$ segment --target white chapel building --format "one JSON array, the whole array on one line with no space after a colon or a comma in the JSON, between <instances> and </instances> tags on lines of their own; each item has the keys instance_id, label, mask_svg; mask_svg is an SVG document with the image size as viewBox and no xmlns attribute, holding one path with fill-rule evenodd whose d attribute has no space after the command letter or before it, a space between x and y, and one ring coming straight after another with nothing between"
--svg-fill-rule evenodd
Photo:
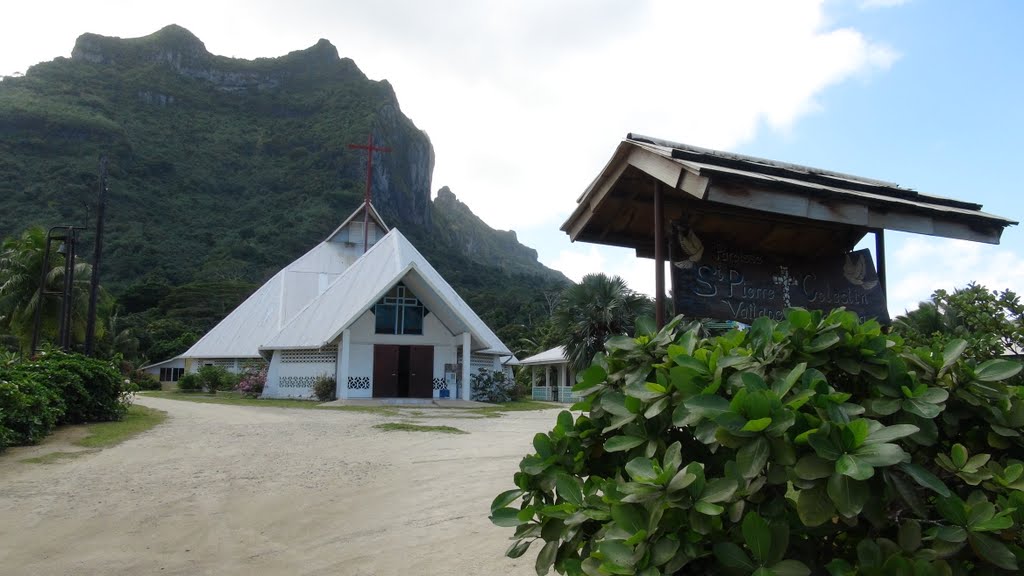
<instances>
[{"instance_id":1,"label":"white chapel building","mask_svg":"<svg viewBox=\"0 0 1024 576\"><path fill-rule=\"evenodd\" d=\"M321 243L277 273L181 356L146 368L154 373L173 377L206 365L221 366L236 372L252 361L270 361L264 398L311 397L313 384L321 374L335 377L338 398L471 398L471 376L484 371L506 371L513 354L404 236L396 229L389 230L371 203L364 203Z\"/></svg>"}]
</instances>

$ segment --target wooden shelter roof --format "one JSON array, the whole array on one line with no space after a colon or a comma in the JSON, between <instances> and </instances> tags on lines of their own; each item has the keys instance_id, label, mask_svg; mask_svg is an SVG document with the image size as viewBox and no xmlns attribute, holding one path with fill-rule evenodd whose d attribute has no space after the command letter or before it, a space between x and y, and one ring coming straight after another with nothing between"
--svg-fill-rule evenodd
<instances>
[{"instance_id":1,"label":"wooden shelter roof","mask_svg":"<svg viewBox=\"0 0 1024 576\"><path fill-rule=\"evenodd\" d=\"M1018 222L983 212L980 204L924 194L891 183L819 169L690 146L630 133L619 145L611 159L578 200L578 206L561 228L574 240L632 248L642 257L654 256L653 207L655 182L662 183L665 222L682 222L703 237L714 237L738 248L804 257L850 252L866 233L885 229L997 244L1004 228Z\"/></svg>"}]
</instances>

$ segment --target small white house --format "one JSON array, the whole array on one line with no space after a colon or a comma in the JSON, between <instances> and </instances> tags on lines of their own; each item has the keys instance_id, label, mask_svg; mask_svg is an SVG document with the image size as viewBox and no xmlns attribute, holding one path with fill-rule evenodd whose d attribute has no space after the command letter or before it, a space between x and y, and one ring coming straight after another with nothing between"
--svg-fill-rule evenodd
<instances>
[{"instance_id":1,"label":"small white house","mask_svg":"<svg viewBox=\"0 0 1024 576\"><path fill-rule=\"evenodd\" d=\"M389 230L371 205L363 205L340 225L327 239L276 274L182 355L188 372L212 363L237 372L247 363L263 359L270 363L264 397L310 397L317 377L335 377L338 398L402 397L419 398L470 398L470 377L481 370L502 371L512 355L505 345L398 230Z\"/></svg>"},{"instance_id":2,"label":"small white house","mask_svg":"<svg viewBox=\"0 0 1024 576\"><path fill-rule=\"evenodd\" d=\"M141 367L140 370L157 378L161 384L170 384L175 383L185 374L185 359L180 356L171 359Z\"/></svg>"},{"instance_id":3,"label":"small white house","mask_svg":"<svg viewBox=\"0 0 1024 576\"><path fill-rule=\"evenodd\" d=\"M582 398L572 393L572 388L575 383L575 375L570 366L565 354L565 346L559 346L519 361L519 365L530 369L532 396L534 400L574 403ZM538 379L538 372L542 374Z\"/></svg>"}]
</instances>

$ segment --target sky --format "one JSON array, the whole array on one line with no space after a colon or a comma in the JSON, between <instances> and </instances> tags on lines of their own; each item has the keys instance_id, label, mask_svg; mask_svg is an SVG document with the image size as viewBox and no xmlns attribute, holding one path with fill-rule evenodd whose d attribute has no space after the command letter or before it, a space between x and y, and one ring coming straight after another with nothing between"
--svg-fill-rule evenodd
<instances>
[{"instance_id":1,"label":"sky","mask_svg":"<svg viewBox=\"0 0 1024 576\"><path fill-rule=\"evenodd\" d=\"M437 155L432 190L447 186L492 228L515 230L521 242L538 250L540 261L576 280L593 271L622 275L637 290L653 294L654 264L625 250L571 242L559 228L621 140L629 132L894 182L926 193L979 202L985 211L1018 220L1024 216L1016 167L1024 147L1024 39L1017 28L1024 19L1024 4L1013 0L810 0L750 1L622 0L289 0L180 0L165 3L52 1L5 3L2 12L8 24L0 38L0 75L23 73L34 63L70 55L76 36L85 32L124 37L144 36L174 22L194 32L212 53L241 58L270 57L309 47L325 37L374 80L387 79L394 87L403 110L431 139ZM954 289L975 281L992 289L1024 291L1024 231L1010 226L998 246L889 232L886 236L889 309L894 315L913 308L939 288Z\"/></svg>"}]
</instances>

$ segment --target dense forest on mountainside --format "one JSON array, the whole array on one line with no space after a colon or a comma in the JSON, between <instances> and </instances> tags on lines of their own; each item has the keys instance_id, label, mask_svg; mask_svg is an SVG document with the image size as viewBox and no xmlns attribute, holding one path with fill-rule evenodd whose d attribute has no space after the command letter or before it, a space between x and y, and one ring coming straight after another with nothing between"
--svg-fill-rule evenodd
<instances>
[{"instance_id":1,"label":"dense forest on mountainside","mask_svg":"<svg viewBox=\"0 0 1024 576\"><path fill-rule=\"evenodd\" d=\"M85 34L78 38L71 56L35 65L24 75L0 80L0 238L18 235L30 225L94 225L98 157L109 157L109 184L102 283L118 299L118 328L136 328L143 338L141 352L154 361L181 351L273 273L324 238L362 201L365 178L365 152L347 148L373 134L375 143L392 149L374 159L374 203L388 224L401 230L510 346L548 319L549 299L569 282L563 275L540 264L535 251L519 243L514 233L492 230L445 187L431 200L434 152L428 137L403 115L390 83L370 80L326 40L286 56L249 61L211 55L200 40L182 27L169 26L144 38L122 39ZM92 231L85 231L82 240L91 247Z\"/></svg>"}]
</instances>

